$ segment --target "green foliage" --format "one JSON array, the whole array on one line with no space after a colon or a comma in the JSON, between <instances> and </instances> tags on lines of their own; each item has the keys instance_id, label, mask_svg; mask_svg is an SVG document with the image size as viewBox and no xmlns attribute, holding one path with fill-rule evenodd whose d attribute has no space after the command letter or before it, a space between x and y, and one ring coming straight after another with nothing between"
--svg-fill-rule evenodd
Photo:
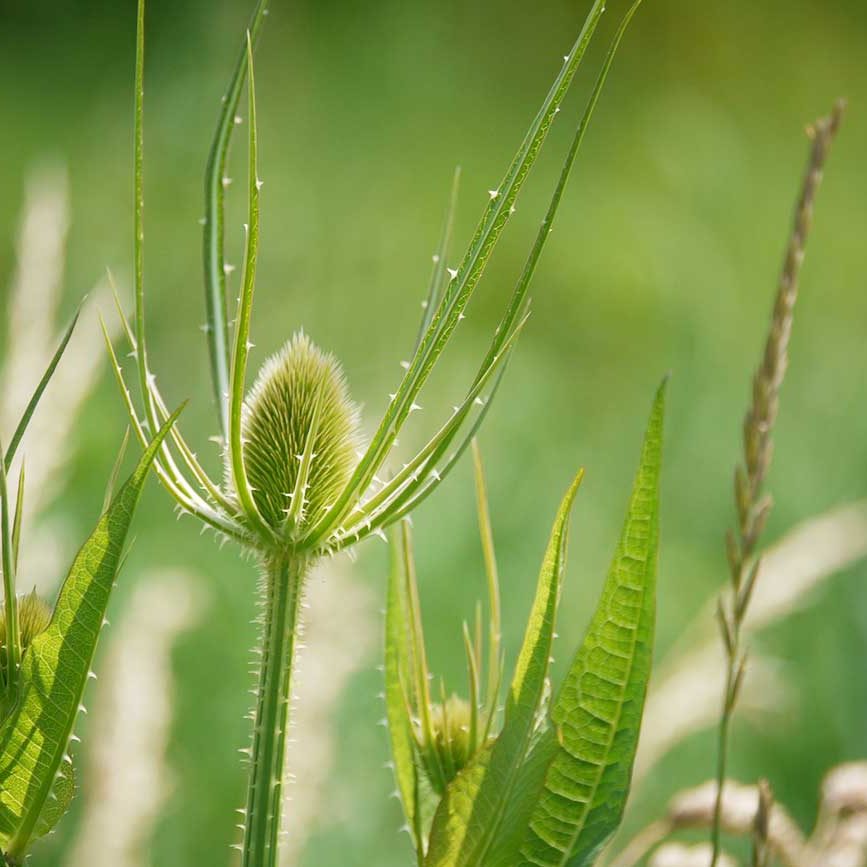
<instances>
[{"instance_id":1,"label":"green foliage","mask_svg":"<svg viewBox=\"0 0 867 867\"><path fill-rule=\"evenodd\" d=\"M429 867L510 867L533 864L571 866L588 864L619 824L628 793L651 662L655 613L659 494L665 386L663 382L654 401L623 531L597 608L556 700L547 710L548 672L565 561L569 514L583 474L577 476L560 506L539 576L535 598L507 698L502 728L493 740L477 743L469 762L446 787L434 815L428 838L420 818L419 792L423 782L437 790L423 753L424 738L411 738L417 715L422 730L434 712L424 688L429 676L418 637L414 568L405 543L393 550L386 624L386 701L396 778L420 862ZM406 683L414 678L420 683L418 692L427 703L414 712ZM408 591L402 595L399 574L403 573ZM487 516L486 501L481 496L480 515ZM486 702L473 694L477 709Z\"/></svg>"},{"instance_id":2,"label":"green foliage","mask_svg":"<svg viewBox=\"0 0 867 867\"><path fill-rule=\"evenodd\" d=\"M108 601L117 575L129 527L153 459L178 414L173 414L165 424L78 553L63 584L48 625L26 645L18 671L10 672L8 708L0 726L0 846L8 858L18 861L23 855L32 839L50 830L66 810L73 791L71 764L67 750L81 702ZM22 615L19 628L26 622Z\"/></svg>"}]
</instances>

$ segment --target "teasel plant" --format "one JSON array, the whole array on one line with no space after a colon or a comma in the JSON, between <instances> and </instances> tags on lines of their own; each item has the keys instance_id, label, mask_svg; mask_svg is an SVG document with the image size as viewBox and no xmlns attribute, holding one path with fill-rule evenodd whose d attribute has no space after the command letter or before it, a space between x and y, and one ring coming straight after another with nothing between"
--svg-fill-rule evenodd
<instances>
[{"instance_id":1,"label":"teasel plant","mask_svg":"<svg viewBox=\"0 0 867 867\"><path fill-rule=\"evenodd\" d=\"M604 0L596 0L506 173L489 198L473 237L455 269L447 266L455 197L453 191L426 298L417 340L403 376L366 448L360 451L359 416L337 359L317 348L306 334L298 333L265 363L245 396L259 239L260 178L252 49L268 12L266 0L256 5L224 99L207 166L205 183L204 254L208 344L224 464L223 479L210 477L177 426L173 426L154 460L154 470L181 513L191 515L253 556L261 568L261 643L255 650L260 660L251 745L248 792L243 814L242 867L273 867L277 860L283 799L284 754L289 722L291 682L305 578L316 563L373 535L385 536L386 528L403 518L432 493L461 456L483 420L529 314L529 288L577 154L621 38L642 0L632 3L620 23L586 105L581 114L541 228L480 365L463 398L421 449L390 476L385 468L408 416L420 408L416 400L460 321L496 245L515 208L516 199L540 151L604 11ZM143 242L143 102L145 2L139 0L137 10L134 131L134 270L135 315L131 323L117 306L135 366L139 402L135 402L110 339L106 341L133 432L144 444L168 417L167 406L150 366L146 341ZM224 254L224 169L245 82L247 95L248 161L246 244L240 291L231 321L227 314L227 267Z\"/></svg>"},{"instance_id":2,"label":"teasel plant","mask_svg":"<svg viewBox=\"0 0 867 867\"><path fill-rule=\"evenodd\" d=\"M488 627L478 606L474 629L462 627L469 683L466 696L448 695L443 681L434 700L423 635L421 608L409 526L405 520L393 537L385 633L385 699L395 780L419 867L561 867L591 864L620 824L628 793L650 671L654 639L659 528L659 497L666 381L661 383L653 403L622 533L596 610L557 694L552 698L549 671L565 569L570 512L584 474L579 471L560 505L540 570L535 597L502 712L499 705L504 663L500 643L500 592L484 478L478 453L474 453L478 510L488 592ZM487 638L487 673L484 668L485 633Z\"/></svg>"},{"instance_id":3,"label":"teasel plant","mask_svg":"<svg viewBox=\"0 0 867 867\"><path fill-rule=\"evenodd\" d=\"M788 350L798 292L800 271L813 218L814 205L826 161L844 113L845 101L837 101L828 116L819 119L806 130L812 144L787 246L761 362L753 378L752 398L743 422L743 461L735 468L734 485L737 525L726 535L726 550L729 569L729 592L719 598L717 617L726 657L726 671L718 734L716 779L717 791L711 834L711 867L715 867L721 851L721 818L728 761L730 728L747 664L747 653L743 646L742 634L752 595L761 570L760 540L772 506L772 497L763 490L773 453L773 432L778 412L781 389L788 365Z\"/></svg>"},{"instance_id":4,"label":"teasel plant","mask_svg":"<svg viewBox=\"0 0 867 867\"><path fill-rule=\"evenodd\" d=\"M86 684L94 676L91 666L109 600L123 559L126 537L156 450L180 412L170 413L124 486L111 496L124 453L123 447L109 481L106 510L74 559L53 607L34 592L19 594L17 584L26 478L23 459L18 464L18 479L14 496L8 478L26 430L71 338L77 319L77 313L23 412L5 450L0 445L0 569L3 587L3 606L0 615L0 863L12 867L22 864L33 841L51 832L67 810L75 790L71 744L78 740L73 729L80 712Z\"/></svg>"}]
</instances>

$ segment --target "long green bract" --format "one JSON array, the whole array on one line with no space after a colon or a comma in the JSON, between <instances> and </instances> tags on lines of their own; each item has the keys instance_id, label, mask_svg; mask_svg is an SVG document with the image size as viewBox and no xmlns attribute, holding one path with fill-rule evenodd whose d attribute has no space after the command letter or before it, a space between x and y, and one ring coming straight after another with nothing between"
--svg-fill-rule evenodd
<instances>
[{"instance_id":1,"label":"long green bract","mask_svg":"<svg viewBox=\"0 0 867 867\"><path fill-rule=\"evenodd\" d=\"M636 0L622 19L611 43L593 89L582 114L565 160L546 214L512 296L507 310L496 331L496 336L509 333L516 319L525 308L527 293L549 235L578 153L598 102L618 48L629 24L643 0ZM488 351L486 362L498 351L496 338Z\"/></svg>"},{"instance_id":2,"label":"long green bract","mask_svg":"<svg viewBox=\"0 0 867 867\"><path fill-rule=\"evenodd\" d=\"M590 864L619 824L628 793L651 664L655 618L659 496L665 389L665 382L659 388L650 416L624 527L600 600L583 641L551 711L551 720L560 746L547 772L544 791L533 813L522 850L524 867L583 867Z\"/></svg>"},{"instance_id":3,"label":"long green bract","mask_svg":"<svg viewBox=\"0 0 867 867\"><path fill-rule=\"evenodd\" d=\"M18 618L12 534L11 504L8 490L6 469L3 461L0 461L0 549L3 578L6 646L6 675L4 707L13 701L18 675L18 669L21 652L21 642Z\"/></svg>"},{"instance_id":4,"label":"long green bract","mask_svg":"<svg viewBox=\"0 0 867 867\"><path fill-rule=\"evenodd\" d=\"M206 325L213 384L221 431L225 443L228 437L229 344L224 243L224 178L227 155L247 68L247 44L245 39L242 44L228 88L222 99L221 109L205 172L205 211L203 231L203 252L207 321ZM258 0L247 29L255 46L267 10L268 0Z\"/></svg>"},{"instance_id":5,"label":"long green bract","mask_svg":"<svg viewBox=\"0 0 867 867\"><path fill-rule=\"evenodd\" d=\"M5 468L9 470L18 448L37 406L65 351L70 340L80 315L80 311L77 311L65 332L58 347L30 399L8 445L4 458Z\"/></svg>"},{"instance_id":6,"label":"long green bract","mask_svg":"<svg viewBox=\"0 0 867 867\"><path fill-rule=\"evenodd\" d=\"M403 576L401 565L402 550L399 540L399 529L394 529L390 541L390 564L385 625L385 659L384 663L386 716L395 778L404 812L419 859L423 856L423 839L420 823L420 807L418 801L418 778L413 749L412 721L406 699L405 678L409 675L410 664L406 638L408 627L402 586Z\"/></svg>"},{"instance_id":7,"label":"long green bract","mask_svg":"<svg viewBox=\"0 0 867 867\"><path fill-rule=\"evenodd\" d=\"M509 217L516 198L530 169L535 162L552 122L579 65L604 8L604 0L596 0L580 34L542 105L498 190L489 203L454 278L451 282L419 347L367 450L355 470L342 495L311 532L309 539L313 544L331 530L343 517L350 500L366 488L381 461L393 444L399 430L411 409L413 400L423 385L461 316Z\"/></svg>"},{"instance_id":8,"label":"long green bract","mask_svg":"<svg viewBox=\"0 0 867 867\"><path fill-rule=\"evenodd\" d=\"M151 464L162 441L177 416L177 411L158 433L131 475L78 553L62 586L49 627L32 641L22 659L17 702L0 729L0 779L4 780L0 795L0 844L9 855L20 858L35 832L56 781L79 709L109 597L113 588L129 527Z\"/></svg>"},{"instance_id":9,"label":"long green bract","mask_svg":"<svg viewBox=\"0 0 867 867\"><path fill-rule=\"evenodd\" d=\"M433 268L427 296L423 304L423 312L413 351L414 356L419 348L441 300L443 290L446 284L447 261L457 204L457 200L460 180L460 168L456 168L453 177L449 201L439 243L433 257Z\"/></svg>"},{"instance_id":10,"label":"long green bract","mask_svg":"<svg viewBox=\"0 0 867 867\"><path fill-rule=\"evenodd\" d=\"M243 446L241 434L241 425L247 362L249 351L249 338L258 254L259 228L259 198L258 151L255 92L255 82L252 61L252 45L248 33L247 48L248 82L249 140L248 215L247 239L243 271L241 297L237 318L235 342L231 365L231 387L229 403L229 453L233 480L238 498L245 515L259 533L267 540L274 534L259 513L248 479L243 458Z\"/></svg>"}]
</instances>

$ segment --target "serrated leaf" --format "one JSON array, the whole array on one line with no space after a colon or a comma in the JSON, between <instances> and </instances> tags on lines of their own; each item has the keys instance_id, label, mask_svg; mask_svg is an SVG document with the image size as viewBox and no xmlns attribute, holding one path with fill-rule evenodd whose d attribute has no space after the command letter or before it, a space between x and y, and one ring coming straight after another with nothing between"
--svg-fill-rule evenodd
<instances>
[{"instance_id":1,"label":"serrated leaf","mask_svg":"<svg viewBox=\"0 0 867 867\"><path fill-rule=\"evenodd\" d=\"M0 846L8 855L19 858L53 813L48 805L53 788L58 796L58 772L66 760L66 750L80 706L109 597L113 587L130 524L155 453L177 417L179 410L164 425L77 555L62 586L49 627L32 641L21 661L18 699L0 728ZM61 782L59 797L65 797Z\"/></svg>"},{"instance_id":2,"label":"serrated leaf","mask_svg":"<svg viewBox=\"0 0 867 867\"><path fill-rule=\"evenodd\" d=\"M483 750L450 784L435 815L430 837L426 867L487 867L489 856L501 832L508 805L529 750L538 708L543 696L548 669L565 555L568 518L583 475L582 471L576 477L562 501L550 538L539 577L535 599L507 699L503 729L493 744Z\"/></svg>"},{"instance_id":3,"label":"serrated leaf","mask_svg":"<svg viewBox=\"0 0 867 867\"><path fill-rule=\"evenodd\" d=\"M544 791L532 816L520 863L545 867L579 867L590 864L620 823L628 793L651 664L654 633L658 534L659 487L665 391L665 381L659 388L652 410L622 534L599 604L550 715L561 745L547 773Z\"/></svg>"},{"instance_id":4,"label":"serrated leaf","mask_svg":"<svg viewBox=\"0 0 867 867\"><path fill-rule=\"evenodd\" d=\"M34 829L33 839L41 837L50 833L67 812L71 804L75 791L75 773L71 759L64 759L51 791L51 795L45 804Z\"/></svg>"}]
</instances>

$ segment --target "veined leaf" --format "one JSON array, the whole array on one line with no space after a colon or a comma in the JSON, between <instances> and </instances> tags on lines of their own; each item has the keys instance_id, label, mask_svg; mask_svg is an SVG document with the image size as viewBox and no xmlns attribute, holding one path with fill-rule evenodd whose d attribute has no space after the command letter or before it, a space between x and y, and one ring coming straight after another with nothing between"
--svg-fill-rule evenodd
<instances>
[{"instance_id":1,"label":"veined leaf","mask_svg":"<svg viewBox=\"0 0 867 867\"><path fill-rule=\"evenodd\" d=\"M108 600L115 580L130 524L149 470L158 449L181 410L176 411L158 433L76 557L62 587L48 628L34 639L22 658L17 701L0 729L0 846L9 856L20 857L33 837L43 832L50 818L58 819L57 806L50 798L51 792L61 802L66 788L57 775L68 761L66 751L85 688Z\"/></svg>"},{"instance_id":2,"label":"veined leaf","mask_svg":"<svg viewBox=\"0 0 867 867\"><path fill-rule=\"evenodd\" d=\"M548 770L543 793L533 813L520 864L548 867L580 867L591 863L620 822L628 793L651 664L654 633L658 534L658 508L665 387L664 381L657 393L649 421L623 531L599 604L550 715L561 745Z\"/></svg>"},{"instance_id":3,"label":"veined leaf","mask_svg":"<svg viewBox=\"0 0 867 867\"><path fill-rule=\"evenodd\" d=\"M576 477L562 501L548 545L537 585L537 592L507 699L503 729L494 743L485 749L450 784L434 816L426 867L488 867L488 858L501 832L511 795L521 777L520 770L528 754L539 704L543 696L549 663L566 548L567 526L572 504L583 476L583 470Z\"/></svg>"}]
</instances>

